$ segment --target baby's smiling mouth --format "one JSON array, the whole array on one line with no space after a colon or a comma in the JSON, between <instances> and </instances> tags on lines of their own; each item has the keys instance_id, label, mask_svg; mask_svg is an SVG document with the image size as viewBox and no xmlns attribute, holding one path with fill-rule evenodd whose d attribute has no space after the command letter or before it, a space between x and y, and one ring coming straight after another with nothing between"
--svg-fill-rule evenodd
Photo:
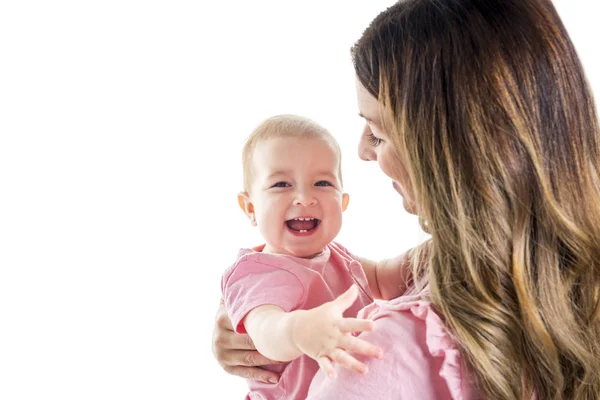
<instances>
[{"instance_id":1,"label":"baby's smiling mouth","mask_svg":"<svg viewBox=\"0 0 600 400\"><path fill-rule=\"evenodd\" d=\"M310 217L302 217L300 218L296 218L288 220L285 222L287 226L290 230L295 231L302 233L310 231L314 229L322 222L318 219Z\"/></svg>"}]
</instances>

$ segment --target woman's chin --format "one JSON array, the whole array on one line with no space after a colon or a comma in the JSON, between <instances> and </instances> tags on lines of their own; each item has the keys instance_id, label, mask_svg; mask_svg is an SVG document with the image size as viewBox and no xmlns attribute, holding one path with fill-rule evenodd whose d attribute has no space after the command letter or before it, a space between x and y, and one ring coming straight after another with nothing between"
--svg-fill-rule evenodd
<instances>
[{"instance_id":1,"label":"woman's chin","mask_svg":"<svg viewBox=\"0 0 600 400\"><path fill-rule=\"evenodd\" d=\"M413 201L408 201L404 196L403 198L403 207L407 213L414 215L417 215L417 212L415 204Z\"/></svg>"},{"instance_id":2,"label":"woman's chin","mask_svg":"<svg viewBox=\"0 0 600 400\"><path fill-rule=\"evenodd\" d=\"M414 201L410 200L407 200L407 199L403 191L402 187L397 181L393 181L393 186L396 192L402 197L403 203L403 207L405 211L413 215L417 215L417 212L416 207Z\"/></svg>"}]
</instances>

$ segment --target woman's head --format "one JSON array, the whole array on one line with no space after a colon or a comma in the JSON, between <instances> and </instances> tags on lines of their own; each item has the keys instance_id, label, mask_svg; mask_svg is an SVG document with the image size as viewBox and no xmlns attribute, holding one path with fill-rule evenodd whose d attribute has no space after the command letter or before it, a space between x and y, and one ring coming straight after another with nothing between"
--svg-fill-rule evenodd
<instances>
[{"instance_id":1,"label":"woman's head","mask_svg":"<svg viewBox=\"0 0 600 400\"><path fill-rule=\"evenodd\" d=\"M432 297L464 346L465 352L478 372L481 387L489 397L502 398L520 397L535 389L539 398L569 396L576 398L600 394L598 301L600 296L600 138L594 103L575 49L550 0L408 0L395 4L375 19L351 51L359 86L377 101L381 131L388 140L390 158L407 175L402 187L409 188L417 211L433 238L429 275ZM370 154L363 139L360 154Z\"/></svg>"}]
</instances>

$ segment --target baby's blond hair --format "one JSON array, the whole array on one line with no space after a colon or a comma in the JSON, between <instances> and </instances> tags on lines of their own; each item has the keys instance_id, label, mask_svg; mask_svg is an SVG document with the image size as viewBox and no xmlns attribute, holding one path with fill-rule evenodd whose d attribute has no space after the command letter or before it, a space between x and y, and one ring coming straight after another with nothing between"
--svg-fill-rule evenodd
<instances>
[{"instance_id":1,"label":"baby's blond hair","mask_svg":"<svg viewBox=\"0 0 600 400\"><path fill-rule=\"evenodd\" d=\"M242 153L242 157L244 188L246 192L250 191L252 180L252 170L253 164L252 159L255 148L261 141L275 138L290 137L297 138L318 139L323 140L333 148L338 158L338 178L342 184L341 159L341 151L337 142L328 130L309 118L288 114L284 114L271 117L263 121L249 136L244 146Z\"/></svg>"}]
</instances>

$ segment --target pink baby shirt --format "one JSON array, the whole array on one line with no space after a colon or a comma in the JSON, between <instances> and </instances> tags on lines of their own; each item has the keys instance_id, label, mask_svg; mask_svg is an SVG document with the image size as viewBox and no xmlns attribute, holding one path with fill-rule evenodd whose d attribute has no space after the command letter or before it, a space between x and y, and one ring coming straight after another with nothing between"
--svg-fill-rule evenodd
<instances>
[{"instance_id":1,"label":"pink baby shirt","mask_svg":"<svg viewBox=\"0 0 600 400\"><path fill-rule=\"evenodd\" d=\"M222 291L227 309L236 333L246 333L242 321L249 311L261 305L277 305L287 312L300 309L311 309L333 300L343 293L354 283L359 287L359 295L357 301L344 313L344 317L356 317L360 309L373 302L362 266L345 248L332 241L321 254L311 259L306 259L285 255L261 253L263 246L253 249L241 249L237 260L224 274L222 280ZM309 386L318 368L317 362L304 355L288 363L264 367L281 374L278 384L265 384L258 381L248 380L250 391L246 397L247 400L272 400L276 399L297 400L306 398Z\"/></svg>"},{"instance_id":2,"label":"pink baby shirt","mask_svg":"<svg viewBox=\"0 0 600 400\"><path fill-rule=\"evenodd\" d=\"M335 366L338 378L332 381L319 371L316 375L310 388L307 400L449 400L474 400L478 398L472 379L474 375L463 364L456 344L449 334L444 324L426 299L427 290L417 295L399 297L388 302L379 302L371 304L359 313L359 317L374 320L374 331L360 334L360 338L381 348L384 354L382 359L357 357L370 368L365 376Z\"/></svg>"}]
</instances>

